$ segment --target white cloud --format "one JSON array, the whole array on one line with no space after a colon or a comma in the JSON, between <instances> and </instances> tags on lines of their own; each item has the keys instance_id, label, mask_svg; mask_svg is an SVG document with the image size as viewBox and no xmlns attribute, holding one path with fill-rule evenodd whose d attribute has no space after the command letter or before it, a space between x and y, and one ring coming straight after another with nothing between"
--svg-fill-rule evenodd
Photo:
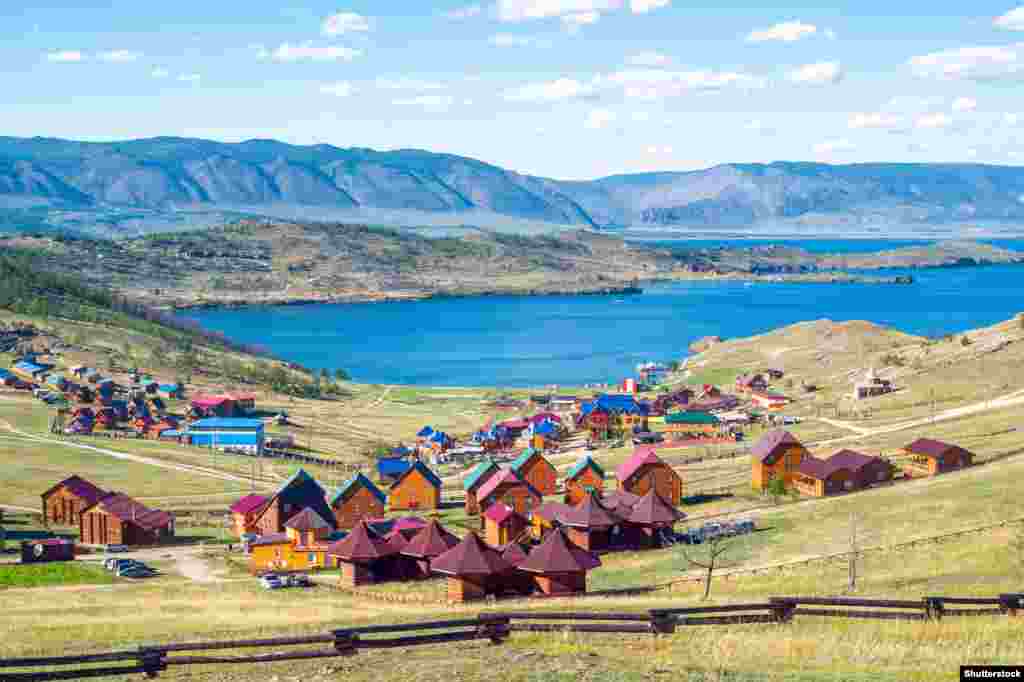
<instances>
[{"instance_id":1,"label":"white cloud","mask_svg":"<svg viewBox=\"0 0 1024 682\"><path fill-rule=\"evenodd\" d=\"M949 127L954 123L953 118L942 112L925 114L916 118L914 124L917 129L940 129Z\"/></svg>"},{"instance_id":2,"label":"white cloud","mask_svg":"<svg viewBox=\"0 0 1024 682\"><path fill-rule=\"evenodd\" d=\"M440 113L448 111L454 103L454 97L445 95L422 95L415 97L395 100L393 103L397 105L408 106L417 106L422 108L427 111Z\"/></svg>"},{"instance_id":3,"label":"white cloud","mask_svg":"<svg viewBox=\"0 0 1024 682\"><path fill-rule=\"evenodd\" d=\"M561 17L561 21L567 30L573 33L578 32L582 26L594 24L598 22L601 16L599 12L593 11L565 15Z\"/></svg>"},{"instance_id":4,"label":"white cloud","mask_svg":"<svg viewBox=\"0 0 1024 682\"><path fill-rule=\"evenodd\" d=\"M953 101L951 108L955 112L971 112L977 108L977 102L975 99L967 97L959 97Z\"/></svg>"},{"instance_id":5,"label":"white cloud","mask_svg":"<svg viewBox=\"0 0 1024 682\"><path fill-rule=\"evenodd\" d=\"M648 155L655 156L667 156L673 154L673 147L669 146L657 146L653 145L651 146L647 146L645 150Z\"/></svg>"},{"instance_id":6,"label":"white cloud","mask_svg":"<svg viewBox=\"0 0 1024 682\"><path fill-rule=\"evenodd\" d=\"M1019 125L1024 119L1019 114L1013 113L1005 113L1002 118L1002 121L1004 125L1012 127Z\"/></svg>"},{"instance_id":7,"label":"white cloud","mask_svg":"<svg viewBox=\"0 0 1024 682\"><path fill-rule=\"evenodd\" d=\"M815 85L837 84L843 79L844 75L840 62L819 62L802 66L788 73L787 77L791 82L804 84Z\"/></svg>"},{"instance_id":8,"label":"white cloud","mask_svg":"<svg viewBox=\"0 0 1024 682\"><path fill-rule=\"evenodd\" d=\"M418 80L402 77L396 79L382 78L378 78L375 82L376 87L380 89L391 90L430 91L441 90L445 87L442 83L431 81Z\"/></svg>"},{"instance_id":9,"label":"white cloud","mask_svg":"<svg viewBox=\"0 0 1024 682\"><path fill-rule=\"evenodd\" d=\"M658 67L666 65L670 60L669 56L654 52L643 52L629 56L626 60L627 64L634 66L649 67Z\"/></svg>"},{"instance_id":10,"label":"white cloud","mask_svg":"<svg viewBox=\"0 0 1024 682\"><path fill-rule=\"evenodd\" d=\"M557 18L569 15L618 10L623 6L623 0L497 0L498 18L504 22L519 22L538 19Z\"/></svg>"},{"instance_id":11,"label":"white cloud","mask_svg":"<svg viewBox=\"0 0 1024 682\"><path fill-rule=\"evenodd\" d=\"M919 143L911 143L907 145L907 151L911 153L921 153L929 151L930 147L926 145Z\"/></svg>"},{"instance_id":12,"label":"white cloud","mask_svg":"<svg viewBox=\"0 0 1024 682\"><path fill-rule=\"evenodd\" d=\"M593 94L594 90L593 86L583 83L574 79L562 78L553 81L529 84L513 90L507 91L503 94L503 98L508 101L525 102L547 102L573 99Z\"/></svg>"},{"instance_id":13,"label":"white cloud","mask_svg":"<svg viewBox=\"0 0 1024 682\"><path fill-rule=\"evenodd\" d=\"M606 109L596 109L589 112L584 124L585 128L593 130L601 129L614 122L617 118L616 113Z\"/></svg>"},{"instance_id":14,"label":"white cloud","mask_svg":"<svg viewBox=\"0 0 1024 682\"><path fill-rule=\"evenodd\" d=\"M349 33L367 32L370 31L370 24L368 19L361 15L350 12L342 12L330 16L325 19L323 23L322 30L323 34L329 36L337 36Z\"/></svg>"},{"instance_id":15,"label":"white cloud","mask_svg":"<svg viewBox=\"0 0 1024 682\"><path fill-rule=\"evenodd\" d=\"M191 73L193 74L182 74L177 77L177 81L195 83L201 80L201 74Z\"/></svg>"},{"instance_id":16,"label":"white cloud","mask_svg":"<svg viewBox=\"0 0 1024 682\"><path fill-rule=\"evenodd\" d=\"M744 124L744 129L753 132L763 135L773 135L777 132L775 129L767 125L761 119L753 119Z\"/></svg>"},{"instance_id":17,"label":"white cloud","mask_svg":"<svg viewBox=\"0 0 1024 682\"><path fill-rule=\"evenodd\" d=\"M140 53L127 50L114 50L101 53L99 57L101 61L112 63L124 63L137 61L142 56Z\"/></svg>"},{"instance_id":18,"label":"white cloud","mask_svg":"<svg viewBox=\"0 0 1024 682\"><path fill-rule=\"evenodd\" d=\"M170 73L167 69L157 67L151 71L151 77L161 79L169 77Z\"/></svg>"},{"instance_id":19,"label":"white cloud","mask_svg":"<svg viewBox=\"0 0 1024 682\"><path fill-rule=\"evenodd\" d=\"M482 6L478 4L475 4L455 9L445 14L448 18L456 20L463 20L475 17L482 13Z\"/></svg>"},{"instance_id":20,"label":"white cloud","mask_svg":"<svg viewBox=\"0 0 1024 682\"><path fill-rule=\"evenodd\" d=\"M504 33L494 35L489 38L490 44L497 47L528 47L532 48L543 49L552 47L551 41L531 36L522 36Z\"/></svg>"},{"instance_id":21,"label":"white cloud","mask_svg":"<svg viewBox=\"0 0 1024 682\"><path fill-rule=\"evenodd\" d=\"M755 88L764 84L761 80L747 74L734 72L694 71L672 71L648 69L637 69L617 72L597 79L598 83L603 86L621 87L627 97L646 100L651 100L680 95L695 91L712 91L735 87L742 88Z\"/></svg>"},{"instance_id":22,"label":"white cloud","mask_svg":"<svg viewBox=\"0 0 1024 682\"><path fill-rule=\"evenodd\" d=\"M846 138L842 138L818 143L813 146L814 153L820 155L829 155L834 153L852 151L857 147Z\"/></svg>"},{"instance_id":23,"label":"white cloud","mask_svg":"<svg viewBox=\"0 0 1024 682\"><path fill-rule=\"evenodd\" d=\"M898 129L904 126L904 120L902 116L885 112L872 112L870 113L856 113L851 116L848 122L848 126L853 129Z\"/></svg>"},{"instance_id":24,"label":"white cloud","mask_svg":"<svg viewBox=\"0 0 1024 682\"><path fill-rule=\"evenodd\" d=\"M757 29L750 32L745 39L749 42L766 42L771 41L794 42L814 34L817 30L817 26L799 21L790 21L776 24L764 29Z\"/></svg>"},{"instance_id":25,"label":"white cloud","mask_svg":"<svg viewBox=\"0 0 1024 682\"><path fill-rule=\"evenodd\" d=\"M823 31L824 36L829 40L833 40L837 39L836 33L832 28L828 28Z\"/></svg>"},{"instance_id":26,"label":"white cloud","mask_svg":"<svg viewBox=\"0 0 1024 682\"><path fill-rule=\"evenodd\" d=\"M974 148L969 148L966 153L969 158L976 158L979 154L978 150Z\"/></svg>"},{"instance_id":27,"label":"white cloud","mask_svg":"<svg viewBox=\"0 0 1024 682\"><path fill-rule=\"evenodd\" d=\"M957 48L913 57L907 62L914 74L920 77L930 77L954 80L970 80L981 81L1024 78L1024 42L1011 45L1003 46L969 47Z\"/></svg>"},{"instance_id":28,"label":"white cloud","mask_svg":"<svg viewBox=\"0 0 1024 682\"><path fill-rule=\"evenodd\" d=\"M322 85L319 90L322 94L331 95L339 97L347 97L354 94L355 90L351 83L346 81L340 81L338 82Z\"/></svg>"},{"instance_id":29,"label":"white cloud","mask_svg":"<svg viewBox=\"0 0 1024 682\"><path fill-rule=\"evenodd\" d=\"M650 120L651 116L649 112L642 111L638 111L632 113L630 117L633 122L647 122Z\"/></svg>"},{"instance_id":30,"label":"white cloud","mask_svg":"<svg viewBox=\"0 0 1024 682\"><path fill-rule=\"evenodd\" d=\"M1020 6L993 20L994 26L1001 29L1015 31L1024 31L1024 6Z\"/></svg>"},{"instance_id":31,"label":"white cloud","mask_svg":"<svg viewBox=\"0 0 1024 682\"><path fill-rule=\"evenodd\" d=\"M630 0L630 9L635 14L639 14L646 13L651 11L669 6L672 0Z\"/></svg>"},{"instance_id":32,"label":"white cloud","mask_svg":"<svg viewBox=\"0 0 1024 682\"><path fill-rule=\"evenodd\" d=\"M280 62L293 62L306 60L311 61L336 61L341 60L350 61L362 55L362 51L348 47L334 46L316 47L310 44L298 45L292 45L284 43L268 55L273 59Z\"/></svg>"},{"instance_id":33,"label":"white cloud","mask_svg":"<svg viewBox=\"0 0 1024 682\"><path fill-rule=\"evenodd\" d=\"M47 54L47 60L54 63L74 63L84 61L84 56L82 52L75 50L63 50L61 51L51 52Z\"/></svg>"}]
</instances>

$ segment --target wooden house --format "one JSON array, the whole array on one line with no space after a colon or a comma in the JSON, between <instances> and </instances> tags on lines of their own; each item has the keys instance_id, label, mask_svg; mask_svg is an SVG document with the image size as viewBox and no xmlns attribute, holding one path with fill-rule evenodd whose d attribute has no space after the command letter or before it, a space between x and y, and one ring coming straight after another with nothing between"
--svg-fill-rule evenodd
<instances>
[{"instance_id":1,"label":"wooden house","mask_svg":"<svg viewBox=\"0 0 1024 682\"><path fill-rule=\"evenodd\" d=\"M574 594L586 592L586 573L602 564L596 555L577 546L570 541L562 529L557 529L547 535L543 542L529 553L526 559L516 566L517 571L531 574L537 589L540 593L549 596Z\"/></svg>"},{"instance_id":2,"label":"wooden house","mask_svg":"<svg viewBox=\"0 0 1024 682\"><path fill-rule=\"evenodd\" d=\"M240 537L247 534L259 533L254 522L258 514L269 500L266 496L251 494L243 497L233 504L230 508L234 535Z\"/></svg>"},{"instance_id":3,"label":"wooden house","mask_svg":"<svg viewBox=\"0 0 1024 682\"><path fill-rule=\"evenodd\" d=\"M207 396L203 395L199 395L194 397L191 402L191 407L193 414L199 417L206 417L211 418L215 417L228 418L236 416L236 405L233 399L228 396L222 395Z\"/></svg>"},{"instance_id":4,"label":"wooden house","mask_svg":"<svg viewBox=\"0 0 1024 682\"><path fill-rule=\"evenodd\" d=\"M528 483L543 496L555 494L557 485L557 470L543 455L539 450L528 446L510 465L511 470Z\"/></svg>"},{"instance_id":5,"label":"wooden house","mask_svg":"<svg viewBox=\"0 0 1024 682\"><path fill-rule=\"evenodd\" d=\"M125 495L117 493L110 493L79 513L80 540L83 544L94 545L149 545L158 544L174 536L174 519L172 515L163 511L150 509Z\"/></svg>"},{"instance_id":6,"label":"wooden house","mask_svg":"<svg viewBox=\"0 0 1024 682\"><path fill-rule=\"evenodd\" d=\"M330 497L329 502L337 528L342 529L349 529L354 527L360 520L380 517L384 514L387 501L386 495L368 478L359 472L341 484L336 492Z\"/></svg>"},{"instance_id":7,"label":"wooden house","mask_svg":"<svg viewBox=\"0 0 1024 682\"><path fill-rule=\"evenodd\" d=\"M574 505L579 504L587 495L590 490L602 491L604 489L605 473L602 467L589 455L585 455L572 466L566 474L564 486L565 490L564 500L567 504Z\"/></svg>"},{"instance_id":8,"label":"wooden house","mask_svg":"<svg viewBox=\"0 0 1024 682\"><path fill-rule=\"evenodd\" d=\"M932 476L967 467L973 463L973 454L967 450L959 446L928 438L920 438L905 447L903 452L912 458L905 469L906 476Z\"/></svg>"},{"instance_id":9,"label":"wooden house","mask_svg":"<svg viewBox=\"0 0 1024 682\"><path fill-rule=\"evenodd\" d=\"M82 511L92 506L108 493L88 481L74 474L60 482L41 494L43 518L45 524L72 525L77 525L79 521L79 516Z\"/></svg>"},{"instance_id":10,"label":"wooden house","mask_svg":"<svg viewBox=\"0 0 1024 682\"><path fill-rule=\"evenodd\" d=\"M255 517L252 523L259 535L267 535L284 532L287 521L293 516L308 507L333 526L335 517L326 500L325 492L316 480L301 468L281 485Z\"/></svg>"},{"instance_id":11,"label":"wooden house","mask_svg":"<svg viewBox=\"0 0 1024 682\"><path fill-rule=\"evenodd\" d=\"M527 516L535 509L539 507L542 501L542 496L532 485L520 477L512 469L503 469L498 473L487 480L477 491L478 508L484 513L492 504L503 503L522 515Z\"/></svg>"},{"instance_id":12,"label":"wooden house","mask_svg":"<svg viewBox=\"0 0 1024 682\"><path fill-rule=\"evenodd\" d=\"M578 425L590 431L593 438L600 439L619 437L637 431L646 431L648 427L648 418L650 410L649 404L637 400L635 396L623 394L602 394L590 401L585 401L581 404Z\"/></svg>"},{"instance_id":13,"label":"wooden house","mask_svg":"<svg viewBox=\"0 0 1024 682\"><path fill-rule=\"evenodd\" d=\"M398 554L397 542L390 542L379 535L369 527L366 521L359 521L345 538L330 545L327 552L329 559L342 569L340 582L343 586L352 587L389 580L394 574L394 562L392 558Z\"/></svg>"},{"instance_id":14,"label":"wooden house","mask_svg":"<svg viewBox=\"0 0 1024 682\"><path fill-rule=\"evenodd\" d=\"M721 421L719 417L708 412L687 410L666 414L663 420L662 432L669 434L672 439L679 440L714 436L721 431Z\"/></svg>"},{"instance_id":15,"label":"wooden house","mask_svg":"<svg viewBox=\"0 0 1024 682\"><path fill-rule=\"evenodd\" d=\"M307 507L288 520L285 533L276 533L260 537L249 543L250 555L250 572L255 575L269 571L305 571L322 569L328 565L327 555L328 539L332 531L331 524L314 511Z\"/></svg>"},{"instance_id":16,"label":"wooden house","mask_svg":"<svg viewBox=\"0 0 1024 682\"><path fill-rule=\"evenodd\" d=\"M788 397L784 395L768 391L754 391L751 395L752 402L757 407L768 410L780 410L793 401Z\"/></svg>"},{"instance_id":17,"label":"wooden house","mask_svg":"<svg viewBox=\"0 0 1024 682\"><path fill-rule=\"evenodd\" d=\"M657 547L674 536L674 525L686 518L686 514L680 511L659 495L655 490L651 489L630 508L623 531L626 535L625 541L629 544L634 544L644 547Z\"/></svg>"},{"instance_id":18,"label":"wooden house","mask_svg":"<svg viewBox=\"0 0 1024 682\"><path fill-rule=\"evenodd\" d=\"M454 547L459 543L459 538L445 529L435 520L431 520L426 526L422 528L409 540L405 544L399 552L402 556L409 558L411 571L407 572L407 577L414 578L426 578L430 576L432 571L430 564L435 559Z\"/></svg>"},{"instance_id":19,"label":"wooden house","mask_svg":"<svg viewBox=\"0 0 1024 682\"><path fill-rule=\"evenodd\" d=\"M752 489L763 492L767 489L770 481L776 478L782 478L786 487L790 487L803 458L810 456L805 447L788 431L778 429L766 433L751 449L752 473Z\"/></svg>"},{"instance_id":20,"label":"wooden house","mask_svg":"<svg viewBox=\"0 0 1024 682\"><path fill-rule=\"evenodd\" d=\"M454 602L462 602L483 599L486 595L501 592L500 578L512 568L499 551L486 545L475 532L469 532L460 543L431 562L432 571L448 577L448 600Z\"/></svg>"},{"instance_id":21,"label":"wooden house","mask_svg":"<svg viewBox=\"0 0 1024 682\"><path fill-rule=\"evenodd\" d=\"M489 506L483 515L484 519L484 536L487 543L493 546L499 546L518 541L529 526L527 519L512 508L502 503L498 503Z\"/></svg>"},{"instance_id":22,"label":"wooden house","mask_svg":"<svg viewBox=\"0 0 1024 682\"><path fill-rule=\"evenodd\" d=\"M886 459L867 455L844 448L825 460L804 456L794 478L794 487L803 494L815 497L821 497L864 489L892 479L892 466Z\"/></svg>"},{"instance_id":23,"label":"wooden house","mask_svg":"<svg viewBox=\"0 0 1024 682\"><path fill-rule=\"evenodd\" d=\"M392 484L388 496L388 505L391 510L437 510L440 506L440 501L442 482L440 478L421 461L417 460Z\"/></svg>"},{"instance_id":24,"label":"wooden house","mask_svg":"<svg viewBox=\"0 0 1024 682\"><path fill-rule=\"evenodd\" d=\"M590 491L580 504L556 514L556 519L561 527L565 529L566 537L576 546L589 551L600 551L610 549L621 529L624 519L603 505L600 500L596 491Z\"/></svg>"},{"instance_id":25,"label":"wooden house","mask_svg":"<svg viewBox=\"0 0 1024 682\"><path fill-rule=\"evenodd\" d=\"M480 511L476 493L483 484L487 482L490 478L499 473L500 469L496 463L490 458L486 458L475 466L463 479L463 486L465 493L465 510L468 515L478 515Z\"/></svg>"},{"instance_id":26,"label":"wooden house","mask_svg":"<svg viewBox=\"0 0 1024 682\"><path fill-rule=\"evenodd\" d=\"M752 374L742 374L736 378L735 385L737 391L742 392L751 393L757 391L765 391L768 387L768 382L762 374L758 373Z\"/></svg>"},{"instance_id":27,"label":"wooden house","mask_svg":"<svg viewBox=\"0 0 1024 682\"><path fill-rule=\"evenodd\" d=\"M665 499L673 505L679 505L683 496L683 482L680 474L658 457L653 447L644 446L636 448L632 456L617 469L618 489L640 496L645 495L650 489L654 489Z\"/></svg>"}]
</instances>

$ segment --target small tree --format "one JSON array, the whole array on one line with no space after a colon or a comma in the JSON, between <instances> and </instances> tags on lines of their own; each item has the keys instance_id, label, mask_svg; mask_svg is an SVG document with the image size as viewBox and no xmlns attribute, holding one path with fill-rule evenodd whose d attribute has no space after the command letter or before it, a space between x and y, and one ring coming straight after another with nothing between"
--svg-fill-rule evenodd
<instances>
[{"instance_id":1,"label":"small tree","mask_svg":"<svg viewBox=\"0 0 1024 682\"><path fill-rule=\"evenodd\" d=\"M695 548L687 549L683 544L683 555L690 568L696 567L704 571L704 593L702 599L707 600L710 595L712 581L715 571L727 566L730 558L729 553L733 548L733 541L736 536L719 535L714 537L707 538Z\"/></svg>"},{"instance_id":2,"label":"small tree","mask_svg":"<svg viewBox=\"0 0 1024 682\"><path fill-rule=\"evenodd\" d=\"M786 495L787 491L784 479L778 477L770 480L767 487L766 491L772 500L773 504L779 504L781 498Z\"/></svg>"}]
</instances>

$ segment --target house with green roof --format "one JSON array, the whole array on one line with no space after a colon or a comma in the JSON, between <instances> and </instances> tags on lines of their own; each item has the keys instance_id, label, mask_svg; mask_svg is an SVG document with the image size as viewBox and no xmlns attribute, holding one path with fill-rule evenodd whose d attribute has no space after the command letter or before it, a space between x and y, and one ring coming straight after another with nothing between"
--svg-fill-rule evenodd
<instances>
[{"instance_id":1,"label":"house with green roof","mask_svg":"<svg viewBox=\"0 0 1024 682\"><path fill-rule=\"evenodd\" d=\"M480 462L467 474L463 480L463 487L465 491L465 510L468 515L478 515L480 511L476 493L482 485L500 471L499 466L489 457Z\"/></svg>"},{"instance_id":2,"label":"house with green roof","mask_svg":"<svg viewBox=\"0 0 1024 682\"><path fill-rule=\"evenodd\" d=\"M359 472L341 484L328 501L338 528L351 529L362 519L379 518L383 516L387 502L387 496L367 477Z\"/></svg>"},{"instance_id":3,"label":"house with green roof","mask_svg":"<svg viewBox=\"0 0 1024 682\"><path fill-rule=\"evenodd\" d=\"M327 503L325 491L309 473L300 468L282 484L259 513L252 524L260 535L266 535L284 532L286 523L294 516L308 508L332 525L335 523L333 514Z\"/></svg>"},{"instance_id":4,"label":"house with green roof","mask_svg":"<svg viewBox=\"0 0 1024 682\"><path fill-rule=\"evenodd\" d=\"M605 470L589 455L585 455L570 468L565 477L565 504L576 505L585 500L591 491L601 492L604 488Z\"/></svg>"},{"instance_id":5,"label":"house with green roof","mask_svg":"<svg viewBox=\"0 0 1024 682\"><path fill-rule=\"evenodd\" d=\"M722 426L721 420L715 415L708 412L687 410L667 414L664 418L664 429L666 433L674 434L676 438L698 437L715 435L721 430Z\"/></svg>"},{"instance_id":6,"label":"house with green roof","mask_svg":"<svg viewBox=\"0 0 1024 682\"><path fill-rule=\"evenodd\" d=\"M540 451L528 446L510 465L510 469L534 488L542 495L551 495L555 493L557 485L557 470L543 455Z\"/></svg>"}]
</instances>

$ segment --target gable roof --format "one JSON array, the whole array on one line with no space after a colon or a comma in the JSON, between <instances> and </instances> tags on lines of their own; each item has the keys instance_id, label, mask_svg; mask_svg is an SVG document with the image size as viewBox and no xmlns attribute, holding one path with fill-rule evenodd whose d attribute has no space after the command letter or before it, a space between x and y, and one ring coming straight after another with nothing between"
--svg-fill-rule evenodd
<instances>
[{"instance_id":1,"label":"gable roof","mask_svg":"<svg viewBox=\"0 0 1024 682\"><path fill-rule=\"evenodd\" d=\"M291 544L291 540L286 533L276 533L259 536L247 544L250 546L257 546L283 544Z\"/></svg>"},{"instance_id":2,"label":"gable roof","mask_svg":"<svg viewBox=\"0 0 1024 682\"><path fill-rule=\"evenodd\" d=\"M484 517L500 525L513 516L518 516L518 514L514 509L503 503L490 505L484 513Z\"/></svg>"},{"instance_id":3,"label":"gable roof","mask_svg":"<svg viewBox=\"0 0 1024 682\"><path fill-rule=\"evenodd\" d=\"M507 570L512 567L501 555L498 551L486 545L475 532L469 532L456 546L432 560L430 568L434 571L455 576L486 576L498 574Z\"/></svg>"},{"instance_id":4,"label":"gable roof","mask_svg":"<svg viewBox=\"0 0 1024 682\"><path fill-rule=\"evenodd\" d=\"M229 510L233 513L244 514L249 514L254 512L268 502L268 498L264 496L255 494L250 494L241 498L232 505Z\"/></svg>"},{"instance_id":5,"label":"gable roof","mask_svg":"<svg viewBox=\"0 0 1024 682\"><path fill-rule=\"evenodd\" d=\"M300 512L292 517L285 523L285 527L295 530L302 531L307 531L334 527L322 517L310 508L306 507Z\"/></svg>"},{"instance_id":6,"label":"gable roof","mask_svg":"<svg viewBox=\"0 0 1024 682\"><path fill-rule=\"evenodd\" d=\"M564 525L592 529L610 528L622 522L622 518L601 504L595 492L591 492L576 506L564 511L560 510L555 517Z\"/></svg>"},{"instance_id":7,"label":"gable roof","mask_svg":"<svg viewBox=\"0 0 1024 682\"><path fill-rule=\"evenodd\" d=\"M513 566L516 566L527 558L528 554L518 542L510 542L498 548L503 559Z\"/></svg>"},{"instance_id":8,"label":"gable roof","mask_svg":"<svg viewBox=\"0 0 1024 682\"><path fill-rule=\"evenodd\" d=\"M365 520L361 520L344 539L331 544L328 548L327 554L352 562L367 562L393 555L398 551L389 545L388 541L381 537L371 530Z\"/></svg>"},{"instance_id":9,"label":"gable roof","mask_svg":"<svg viewBox=\"0 0 1024 682\"><path fill-rule=\"evenodd\" d=\"M853 472L858 472L864 467L877 461L881 461L881 458L868 455L848 449L842 449L828 458L829 463L834 469L843 468Z\"/></svg>"},{"instance_id":10,"label":"gable roof","mask_svg":"<svg viewBox=\"0 0 1024 682\"><path fill-rule=\"evenodd\" d=\"M398 477L405 473L412 465L404 458L385 457L377 459L377 468L379 477Z\"/></svg>"},{"instance_id":11,"label":"gable roof","mask_svg":"<svg viewBox=\"0 0 1024 682\"><path fill-rule=\"evenodd\" d=\"M439 489L443 486L440 478L419 459L410 465L391 486L392 489L398 486L414 471L417 471L434 487Z\"/></svg>"},{"instance_id":12,"label":"gable roof","mask_svg":"<svg viewBox=\"0 0 1024 682\"><path fill-rule=\"evenodd\" d=\"M800 441L789 432L781 429L776 429L767 433L755 444L751 450L751 454L764 464L772 464L775 456L780 447L794 445L801 446Z\"/></svg>"},{"instance_id":13,"label":"gable roof","mask_svg":"<svg viewBox=\"0 0 1024 682\"><path fill-rule=\"evenodd\" d=\"M912 453L936 458L940 457L952 449L964 450L958 446L938 440L927 438L919 438L905 448L908 451Z\"/></svg>"},{"instance_id":14,"label":"gable roof","mask_svg":"<svg viewBox=\"0 0 1024 682\"><path fill-rule=\"evenodd\" d=\"M605 479L605 473L602 467L589 455L586 455L581 458L570 468L566 474L566 480L574 478L588 468L592 468L601 479Z\"/></svg>"},{"instance_id":15,"label":"gable roof","mask_svg":"<svg viewBox=\"0 0 1024 682\"><path fill-rule=\"evenodd\" d=\"M649 446L640 446L635 449L633 455L619 466L616 473L617 479L621 482L627 479L645 465L664 464L663 460L658 457L654 448Z\"/></svg>"},{"instance_id":16,"label":"gable roof","mask_svg":"<svg viewBox=\"0 0 1024 682\"><path fill-rule=\"evenodd\" d=\"M813 457L803 457L797 469L798 473L820 480L825 480L837 469L829 461L820 459Z\"/></svg>"},{"instance_id":17,"label":"gable roof","mask_svg":"<svg viewBox=\"0 0 1024 682\"><path fill-rule=\"evenodd\" d=\"M476 465L466 476L463 481L464 490L471 493L475 487L482 484L499 471L499 467L492 459L488 457Z\"/></svg>"},{"instance_id":18,"label":"gable roof","mask_svg":"<svg viewBox=\"0 0 1024 682\"><path fill-rule=\"evenodd\" d=\"M417 437L427 437L431 436L434 432L434 430L431 426L427 425L422 428L416 433Z\"/></svg>"},{"instance_id":19,"label":"gable roof","mask_svg":"<svg viewBox=\"0 0 1024 682\"><path fill-rule=\"evenodd\" d=\"M524 449L509 465L512 470L517 472L521 468L536 454L540 453L531 446Z\"/></svg>"},{"instance_id":20,"label":"gable roof","mask_svg":"<svg viewBox=\"0 0 1024 682\"><path fill-rule=\"evenodd\" d=\"M343 482L329 500L329 506L335 507L346 499L361 487L366 489L379 501L383 504L386 504L386 496L373 482L359 471L355 475Z\"/></svg>"},{"instance_id":21,"label":"gable roof","mask_svg":"<svg viewBox=\"0 0 1024 682\"><path fill-rule=\"evenodd\" d=\"M273 506L276 501L301 510L308 507L314 511L334 529L336 525L334 514L327 504L325 491L315 479L303 469L299 468L295 473L284 482L270 499L257 520Z\"/></svg>"},{"instance_id":22,"label":"gable roof","mask_svg":"<svg viewBox=\"0 0 1024 682\"><path fill-rule=\"evenodd\" d=\"M501 484L510 483L526 486L529 492L538 499L542 497L536 489L514 471L510 469L501 469L501 471L487 479L477 490L476 495L478 500L483 500L497 489Z\"/></svg>"},{"instance_id":23,"label":"gable roof","mask_svg":"<svg viewBox=\"0 0 1024 682\"><path fill-rule=\"evenodd\" d=\"M621 516L627 517L633 508L642 498L637 495L624 490L617 490L612 492L606 493L602 497L602 502L606 508L610 509Z\"/></svg>"},{"instance_id":24,"label":"gable roof","mask_svg":"<svg viewBox=\"0 0 1024 682\"><path fill-rule=\"evenodd\" d=\"M104 497L107 493L87 480L77 475L72 475L51 487L41 495L44 498L48 496L62 486L66 487L72 494L85 500L87 505L91 506Z\"/></svg>"},{"instance_id":25,"label":"gable roof","mask_svg":"<svg viewBox=\"0 0 1024 682\"><path fill-rule=\"evenodd\" d=\"M665 424L707 424L716 425L720 423L720 419L716 415L701 411L681 411L668 414L664 417Z\"/></svg>"},{"instance_id":26,"label":"gable roof","mask_svg":"<svg viewBox=\"0 0 1024 682\"><path fill-rule=\"evenodd\" d=\"M518 564L517 569L537 573L570 573L590 570L601 565L601 561L595 555L571 543L565 535L564 530L560 528L549 532L543 542L529 553L526 559Z\"/></svg>"},{"instance_id":27,"label":"gable roof","mask_svg":"<svg viewBox=\"0 0 1024 682\"><path fill-rule=\"evenodd\" d=\"M628 518L630 522L643 525L652 525L671 524L686 518L686 514L680 511L665 500L652 488L640 500L632 509Z\"/></svg>"},{"instance_id":28,"label":"gable roof","mask_svg":"<svg viewBox=\"0 0 1024 682\"><path fill-rule=\"evenodd\" d=\"M118 493L110 493L91 506L82 510L83 513L97 507L124 522L133 524L145 530L154 530L166 526L173 521L172 515L164 511L151 509L124 494Z\"/></svg>"},{"instance_id":29,"label":"gable roof","mask_svg":"<svg viewBox=\"0 0 1024 682\"><path fill-rule=\"evenodd\" d=\"M445 529L435 520L431 520L425 527L418 531L416 535L410 540L401 551L402 554L420 558L430 558L439 556L455 546L459 543L459 538Z\"/></svg>"}]
</instances>

